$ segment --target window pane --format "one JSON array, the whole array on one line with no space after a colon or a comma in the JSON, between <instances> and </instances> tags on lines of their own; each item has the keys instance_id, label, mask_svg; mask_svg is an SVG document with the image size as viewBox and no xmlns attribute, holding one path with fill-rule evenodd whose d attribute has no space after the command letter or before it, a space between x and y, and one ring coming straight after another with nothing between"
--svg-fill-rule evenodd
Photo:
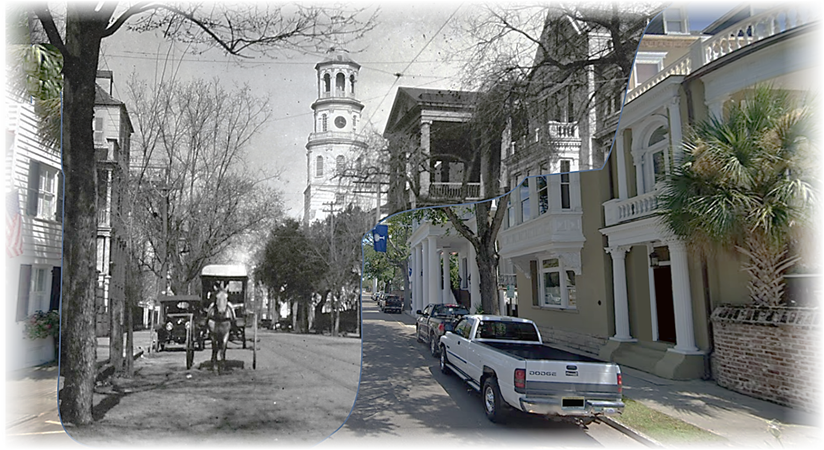
<instances>
[{"instance_id":1,"label":"window pane","mask_svg":"<svg viewBox=\"0 0 824 450\"><path fill-rule=\"evenodd\" d=\"M545 260L543 262L543 267L544 269L553 268L557 268L559 265L559 261L556 257L551 259Z\"/></svg>"},{"instance_id":2,"label":"window pane","mask_svg":"<svg viewBox=\"0 0 824 450\"><path fill-rule=\"evenodd\" d=\"M576 303L576 296L575 275L574 271L566 270L566 283L568 295L568 306L575 307Z\"/></svg>"},{"instance_id":3,"label":"window pane","mask_svg":"<svg viewBox=\"0 0 824 450\"><path fill-rule=\"evenodd\" d=\"M643 83L651 78L658 73L658 64L650 63L636 63L634 70L637 85Z\"/></svg>"},{"instance_id":4,"label":"window pane","mask_svg":"<svg viewBox=\"0 0 824 450\"><path fill-rule=\"evenodd\" d=\"M664 154L662 150L653 154L653 166L655 182L663 180L665 173L665 165Z\"/></svg>"},{"instance_id":5,"label":"window pane","mask_svg":"<svg viewBox=\"0 0 824 450\"><path fill-rule=\"evenodd\" d=\"M556 272L543 273L544 289L544 304L546 305L561 306L560 278L560 274Z\"/></svg>"},{"instance_id":6,"label":"window pane","mask_svg":"<svg viewBox=\"0 0 824 450\"><path fill-rule=\"evenodd\" d=\"M570 204L570 189L569 184L563 184L560 186L561 190L561 205L562 209L570 209L571 205Z\"/></svg>"}]
</instances>

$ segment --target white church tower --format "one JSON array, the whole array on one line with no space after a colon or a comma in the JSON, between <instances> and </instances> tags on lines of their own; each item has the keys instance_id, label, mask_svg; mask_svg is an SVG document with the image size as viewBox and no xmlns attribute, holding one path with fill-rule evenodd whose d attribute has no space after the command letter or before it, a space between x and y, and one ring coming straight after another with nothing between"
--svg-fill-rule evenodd
<instances>
[{"instance_id":1,"label":"white church tower","mask_svg":"<svg viewBox=\"0 0 824 450\"><path fill-rule=\"evenodd\" d=\"M306 145L307 153L307 186L304 192L304 223L308 224L317 220L323 220L331 210L340 211L352 204L371 209L371 202L364 205L362 195L354 192L359 187L350 179L336 176L346 169L352 170L357 168L357 158L362 154L367 145L360 128L363 105L357 98L358 78L360 65L351 59L347 51L342 49L331 48L326 58L315 66L317 77L317 99L312 105L314 120L314 131L310 134Z\"/></svg>"}]
</instances>

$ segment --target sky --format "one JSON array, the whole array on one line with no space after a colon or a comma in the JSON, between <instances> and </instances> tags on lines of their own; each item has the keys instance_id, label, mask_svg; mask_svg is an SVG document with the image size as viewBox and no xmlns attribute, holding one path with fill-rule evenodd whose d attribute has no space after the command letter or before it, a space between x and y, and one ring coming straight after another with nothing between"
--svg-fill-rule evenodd
<instances>
[{"instance_id":1,"label":"sky","mask_svg":"<svg viewBox=\"0 0 824 450\"><path fill-rule=\"evenodd\" d=\"M315 64L323 59L323 54L284 54L276 58L258 57L244 61L225 56L216 49L197 55L187 53L185 45L164 40L153 33L137 33L122 29L103 41L99 69L112 70L114 75L114 97L129 104L127 82L133 72L140 78L150 82L169 79L173 76L182 81L200 78L210 81L215 77L230 90L233 84L248 83L260 97L267 98L274 113L264 128L248 146L248 160L266 176L279 175L272 182L282 193L287 215L301 218L303 205L303 192L306 186L306 143L313 126L311 105L317 96ZM382 134L398 86L449 89L460 89L463 68L460 62L446 63L445 59L468 43L466 36L459 32L460 22L481 7L477 3L448 0L441 2L381 2L377 27L365 38L348 46L354 60L361 65L357 96L364 105L363 118L369 121L374 130ZM703 28L728 9L729 3L691 2L687 12L694 17L691 28ZM370 8L366 3L354 5Z\"/></svg>"}]
</instances>

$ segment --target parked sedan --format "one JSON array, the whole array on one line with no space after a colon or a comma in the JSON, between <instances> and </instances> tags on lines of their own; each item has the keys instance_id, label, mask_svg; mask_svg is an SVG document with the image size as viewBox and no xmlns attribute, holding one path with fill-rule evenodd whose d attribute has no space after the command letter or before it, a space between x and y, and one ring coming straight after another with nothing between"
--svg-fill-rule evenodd
<instances>
[{"instance_id":1,"label":"parked sedan","mask_svg":"<svg viewBox=\"0 0 824 450\"><path fill-rule=\"evenodd\" d=\"M418 316L416 326L416 338L418 342L427 342L430 346L430 351L433 356L437 357L439 353L439 348L438 344L440 337L447 331L452 331L453 327L453 321L459 318L469 314L468 310L462 306L457 304L428 304L423 311L419 310L417 312Z\"/></svg>"}]
</instances>

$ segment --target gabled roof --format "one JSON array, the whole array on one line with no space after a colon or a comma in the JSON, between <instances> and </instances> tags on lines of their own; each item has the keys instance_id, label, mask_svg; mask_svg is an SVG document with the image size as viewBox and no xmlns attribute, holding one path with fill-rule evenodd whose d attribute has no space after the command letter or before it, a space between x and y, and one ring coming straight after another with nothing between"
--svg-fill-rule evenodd
<instances>
[{"instance_id":1,"label":"gabled roof","mask_svg":"<svg viewBox=\"0 0 824 450\"><path fill-rule=\"evenodd\" d=\"M474 106L477 98L477 92L434 89L428 89L408 87L399 87L388 119L385 128L385 133L389 132L412 110L416 108L447 109L466 109Z\"/></svg>"},{"instance_id":2,"label":"gabled roof","mask_svg":"<svg viewBox=\"0 0 824 450\"><path fill-rule=\"evenodd\" d=\"M95 106L125 106L124 103L114 98L102 88L99 84L95 84Z\"/></svg>"}]
</instances>

